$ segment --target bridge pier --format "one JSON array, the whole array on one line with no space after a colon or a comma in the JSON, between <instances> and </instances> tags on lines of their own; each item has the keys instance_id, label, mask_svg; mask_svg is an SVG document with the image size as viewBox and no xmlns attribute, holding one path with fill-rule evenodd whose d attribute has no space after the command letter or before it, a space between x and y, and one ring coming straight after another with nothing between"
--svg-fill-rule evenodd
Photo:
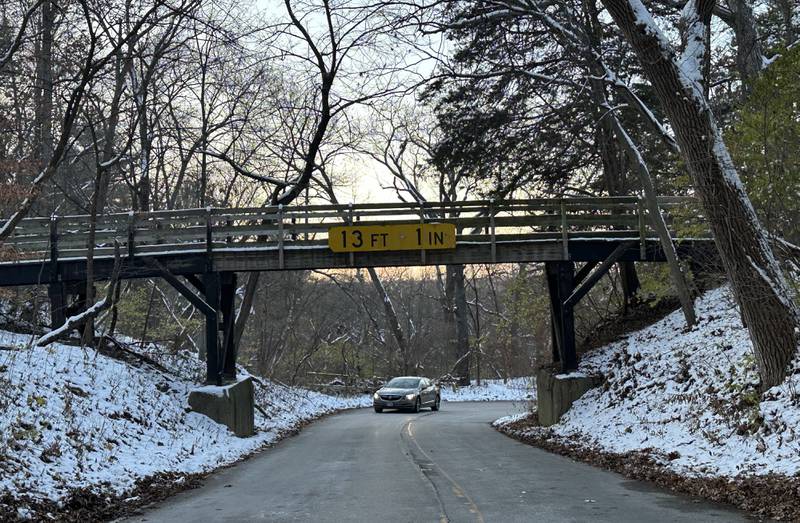
<instances>
[{"instance_id":1,"label":"bridge pier","mask_svg":"<svg viewBox=\"0 0 800 523\"><path fill-rule=\"evenodd\" d=\"M222 353L221 370L224 381L236 381L236 370L237 350L234 332L235 316L235 302L237 282L236 272L221 272L220 293L220 306L222 317L222 323L221 327L222 335Z\"/></svg>"},{"instance_id":2,"label":"bridge pier","mask_svg":"<svg viewBox=\"0 0 800 523\"><path fill-rule=\"evenodd\" d=\"M200 278L192 274L185 275L185 279L200 292L200 297L185 285L182 281L156 260L150 264L159 271L162 277L205 315L205 337L206 379L207 384L221 385L224 380L230 382L236 380L236 365L237 351L234 333L235 314L236 274L231 271L218 272L208 270Z\"/></svg>"},{"instance_id":3,"label":"bridge pier","mask_svg":"<svg viewBox=\"0 0 800 523\"><path fill-rule=\"evenodd\" d=\"M50 308L51 328L56 329L65 323L67 318L66 313L66 295L63 282L58 281L48 285L48 293Z\"/></svg>"},{"instance_id":4,"label":"bridge pier","mask_svg":"<svg viewBox=\"0 0 800 523\"><path fill-rule=\"evenodd\" d=\"M208 272L203 274L201 291L204 295L205 301L208 307L205 311L206 321L206 350L207 382L219 385L224 381L229 382L236 380L237 349L234 333L235 315L235 301L237 278L235 272Z\"/></svg>"},{"instance_id":5,"label":"bridge pier","mask_svg":"<svg viewBox=\"0 0 800 523\"><path fill-rule=\"evenodd\" d=\"M203 274L203 290L205 301L208 307L204 312L206 317L206 329L205 327L207 383L212 383L220 386L222 380L219 357L219 347L220 347L218 335L219 328L220 290L220 281L219 274L215 272L207 272Z\"/></svg>"},{"instance_id":6,"label":"bridge pier","mask_svg":"<svg viewBox=\"0 0 800 523\"><path fill-rule=\"evenodd\" d=\"M553 361L560 363L562 372L568 372L577 369L577 359L575 339L573 305L567 301L575 289L575 264L571 261L553 261L544 263L550 300Z\"/></svg>"},{"instance_id":7,"label":"bridge pier","mask_svg":"<svg viewBox=\"0 0 800 523\"><path fill-rule=\"evenodd\" d=\"M636 248L635 242L623 241L601 262L593 261L587 262L576 275L574 261L545 261L545 268L551 307L553 350L553 362L560 362L562 372L567 373L577 369L577 359L574 326L574 307L614 265L631 250Z\"/></svg>"}]
</instances>

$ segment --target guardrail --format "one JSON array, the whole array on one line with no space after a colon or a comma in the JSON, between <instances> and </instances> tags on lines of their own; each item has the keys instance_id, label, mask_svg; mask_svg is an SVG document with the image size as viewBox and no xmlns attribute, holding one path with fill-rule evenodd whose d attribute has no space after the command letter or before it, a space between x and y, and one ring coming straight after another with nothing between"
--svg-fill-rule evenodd
<instances>
[{"instance_id":1,"label":"guardrail","mask_svg":"<svg viewBox=\"0 0 800 523\"><path fill-rule=\"evenodd\" d=\"M299 246L326 246L328 227L339 225L384 225L446 222L456 224L458 242L490 242L539 239L557 239L563 243L565 251L571 238L638 238L643 249L646 239L654 237L643 200L635 197L528 199L524 200L406 203L374 203L347 205L317 205L282 207L184 209L138 213L134 212L109 214L98 218L95 229L94 256L112 256L115 240L122 246L123 253L132 256L187 250L204 250L266 248L276 249L282 259L284 249ZM81 258L87 255L91 223L88 215L24 218L4 245L3 259L14 260ZM694 231L693 237L709 237L695 199L684 197L660 197L659 204L675 234L680 237L683 231Z\"/></svg>"}]
</instances>

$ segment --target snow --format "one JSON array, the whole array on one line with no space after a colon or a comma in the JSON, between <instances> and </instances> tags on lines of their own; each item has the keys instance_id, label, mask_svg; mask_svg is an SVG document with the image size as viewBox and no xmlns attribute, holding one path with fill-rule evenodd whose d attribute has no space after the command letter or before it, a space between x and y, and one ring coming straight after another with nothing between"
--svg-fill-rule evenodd
<instances>
[{"instance_id":1,"label":"snow","mask_svg":"<svg viewBox=\"0 0 800 523\"><path fill-rule=\"evenodd\" d=\"M703 58L706 52L706 27L702 20L699 18L697 0L689 0L684 7L682 11L682 19L687 28L685 36L686 42L686 47L681 58L680 67L686 77L695 85L699 87L703 83L702 66Z\"/></svg>"},{"instance_id":2,"label":"snow","mask_svg":"<svg viewBox=\"0 0 800 523\"><path fill-rule=\"evenodd\" d=\"M525 418L530 414L524 412L522 413L517 413L509 415L499 418L492 422L492 425L496 427L501 427L515 422L521 420Z\"/></svg>"},{"instance_id":3,"label":"snow","mask_svg":"<svg viewBox=\"0 0 800 523\"><path fill-rule=\"evenodd\" d=\"M486 401L530 401L535 399L536 395L534 379L527 377L509 379L504 383L501 379L482 380L480 386L473 380L471 385L466 387L455 387L447 385L441 385L441 399L445 402Z\"/></svg>"},{"instance_id":4,"label":"snow","mask_svg":"<svg viewBox=\"0 0 800 523\"><path fill-rule=\"evenodd\" d=\"M255 414L256 436L238 439L224 426L188 409L188 392L196 389L206 366L189 351L172 353L156 345L129 347L157 363L133 365L87 349L55 343L45 347L35 346L36 337L0 331L0 499L7 492L16 497L27 496L34 500L63 500L74 488L92 487L104 492L125 495L139 479L165 472L184 474L207 472L234 462L270 444L288 432L321 415L344 409L372 406L371 396L339 397L287 386L254 376L257 410ZM526 400L534 396L530 378L514 378L505 384L500 380L484 380L481 385L442 390L444 401ZM201 386L208 393L225 394L225 387ZM242 379L249 375L241 370Z\"/></svg>"},{"instance_id":5,"label":"snow","mask_svg":"<svg viewBox=\"0 0 800 523\"><path fill-rule=\"evenodd\" d=\"M220 386L212 385L206 385L204 386L195 388L194 391L195 392L206 394L212 396L221 398L228 397L228 393L230 389L231 385Z\"/></svg>"},{"instance_id":6,"label":"snow","mask_svg":"<svg viewBox=\"0 0 800 523\"><path fill-rule=\"evenodd\" d=\"M136 480L161 472L195 473L208 471L233 462L275 441L284 432L320 415L343 409L370 405L368 397L342 398L258 380L255 399L264 412L256 411L257 434L250 438L237 438L223 426L204 416L188 410L187 397L197 382L180 376L188 371L202 373L202 363L194 358L175 357L176 366L168 372L147 366L136 367L99 354L92 350L58 344L42 347L31 347L32 337L0 331L0 442L3 455L0 465L0 494L27 495L37 499L62 499L74 488L93 486L120 494L131 488Z\"/></svg>"},{"instance_id":7,"label":"snow","mask_svg":"<svg viewBox=\"0 0 800 523\"><path fill-rule=\"evenodd\" d=\"M779 474L792 475L800 473L800 371L796 371L781 385L768 390L760 403L756 388L758 377L750 340L728 286L710 292L697 301L698 326L684 333L681 311L677 311L659 322L588 355L580 365L581 372L606 376L607 385L590 391L574 404L557 425L546 429L539 427L524 430L541 432L563 443L589 447L612 453L648 452L670 470L692 476L725 476Z\"/></svg>"}]
</instances>

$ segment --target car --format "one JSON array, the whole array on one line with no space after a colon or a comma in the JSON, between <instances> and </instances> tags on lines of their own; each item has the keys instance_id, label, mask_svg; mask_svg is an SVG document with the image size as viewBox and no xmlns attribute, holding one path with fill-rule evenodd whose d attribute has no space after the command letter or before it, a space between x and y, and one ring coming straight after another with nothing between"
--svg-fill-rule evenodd
<instances>
[{"instance_id":1,"label":"car","mask_svg":"<svg viewBox=\"0 0 800 523\"><path fill-rule=\"evenodd\" d=\"M379 413L388 408L418 412L423 408L430 407L432 411L439 411L441 399L439 386L427 378L416 376L395 377L374 393L373 398L374 412Z\"/></svg>"}]
</instances>

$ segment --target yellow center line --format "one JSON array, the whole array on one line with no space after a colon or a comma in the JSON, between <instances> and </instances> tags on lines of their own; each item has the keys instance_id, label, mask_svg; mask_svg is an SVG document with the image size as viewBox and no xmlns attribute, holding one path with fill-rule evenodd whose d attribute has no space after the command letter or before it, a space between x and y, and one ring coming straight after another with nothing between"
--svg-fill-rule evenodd
<instances>
[{"instance_id":1,"label":"yellow center line","mask_svg":"<svg viewBox=\"0 0 800 523\"><path fill-rule=\"evenodd\" d=\"M477 505L467 493L465 489L457 482L437 463L424 451L414 436L412 427L413 422L409 421L407 425L407 432L411 440L423 456L432 464L438 468L440 472L452 485L454 494L465 499L468 503L470 512L475 514L476 520L480 523L486 523Z\"/></svg>"}]
</instances>

